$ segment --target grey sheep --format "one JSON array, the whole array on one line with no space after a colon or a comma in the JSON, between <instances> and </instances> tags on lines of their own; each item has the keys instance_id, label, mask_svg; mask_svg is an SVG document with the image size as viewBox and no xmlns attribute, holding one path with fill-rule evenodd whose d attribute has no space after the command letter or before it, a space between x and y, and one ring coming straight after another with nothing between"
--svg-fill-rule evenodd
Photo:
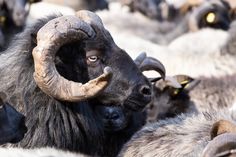
<instances>
[{"instance_id":1,"label":"grey sheep","mask_svg":"<svg viewBox=\"0 0 236 157\"><path fill-rule=\"evenodd\" d=\"M25 149L21 148L0 148L0 156L9 157L87 157L89 156L79 153L74 153L67 151L65 151L54 148L44 147L46 148Z\"/></svg>"},{"instance_id":2,"label":"grey sheep","mask_svg":"<svg viewBox=\"0 0 236 157\"><path fill-rule=\"evenodd\" d=\"M219 121L223 121L235 125L236 121L236 116L235 112L230 111L221 109L217 111L215 110L211 110L198 114L185 115L183 114L177 117L159 121L159 122L148 125L144 127L134 135L130 141L124 146L119 156L120 157L136 156L137 157L145 156L152 157L156 156L167 157L201 157L203 151L206 146L211 140L213 138L218 135L228 131L224 129L225 125L219 126Z\"/></svg>"},{"instance_id":3,"label":"grey sheep","mask_svg":"<svg viewBox=\"0 0 236 157\"><path fill-rule=\"evenodd\" d=\"M232 75L221 77L217 77L219 78L213 77L208 78L206 77L202 77L194 79L194 78L184 75L178 75L171 77L172 79L161 81L156 82L153 86L153 94L154 92L153 101L149 104L148 111L148 122L154 122L158 120L166 118L175 116L182 113L196 113L212 109L218 109L227 108L230 110L236 110L236 95L235 97L236 90L236 74ZM179 88L174 85L174 80L177 86L181 86Z\"/></svg>"}]
</instances>

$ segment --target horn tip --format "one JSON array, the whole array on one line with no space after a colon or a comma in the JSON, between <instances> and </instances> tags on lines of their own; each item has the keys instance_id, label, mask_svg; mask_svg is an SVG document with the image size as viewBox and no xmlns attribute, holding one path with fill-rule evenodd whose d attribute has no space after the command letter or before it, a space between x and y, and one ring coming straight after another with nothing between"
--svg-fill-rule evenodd
<instances>
[{"instance_id":1,"label":"horn tip","mask_svg":"<svg viewBox=\"0 0 236 157\"><path fill-rule=\"evenodd\" d=\"M104 68L104 73L107 74L112 74L112 70L111 67L107 66Z\"/></svg>"}]
</instances>

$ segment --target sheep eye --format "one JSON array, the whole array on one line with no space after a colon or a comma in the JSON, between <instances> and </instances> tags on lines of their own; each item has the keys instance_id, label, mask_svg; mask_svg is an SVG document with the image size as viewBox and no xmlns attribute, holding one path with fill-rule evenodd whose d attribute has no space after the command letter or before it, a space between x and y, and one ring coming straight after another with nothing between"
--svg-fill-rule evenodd
<instances>
[{"instance_id":1,"label":"sheep eye","mask_svg":"<svg viewBox=\"0 0 236 157\"><path fill-rule=\"evenodd\" d=\"M96 62L98 59L98 57L96 56L90 56L89 58L88 56L88 61L92 63Z\"/></svg>"}]
</instances>

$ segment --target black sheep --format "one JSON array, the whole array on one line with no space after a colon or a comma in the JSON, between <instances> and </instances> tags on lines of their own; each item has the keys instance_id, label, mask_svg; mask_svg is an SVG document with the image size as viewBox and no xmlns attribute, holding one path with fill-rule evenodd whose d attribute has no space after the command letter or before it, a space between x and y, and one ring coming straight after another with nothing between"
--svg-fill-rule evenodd
<instances>
[{"instance_id":1,"label":"black sheep","mask_svg":"<svg viewBox=\"0 0 236 157\"><path fill-rule=\"evenodd\" d=\"M53 16L40 20L34 25L28 28L16 38L10 46L0 57L0 69L1 73L0 82L1 82L0 91L6 92L8 101L13 102L18 110L26 115L26 123L28 130L25 138L17 145L24 148L43 147L48 146L66 150L75 151L93 155L99 149L103 134L101 124L94 113L94 108L97 104L122 106L134 110L142 110L151 100L151 89L149 81L144 77L128 54L116 45L108 31L104 29L103 25L99 17L92 13L87 11L76 12L76 16ZM164 76L164 69L160 73ZM34 39L37 35L37 41Z\"/></svg>"}]
</instances>

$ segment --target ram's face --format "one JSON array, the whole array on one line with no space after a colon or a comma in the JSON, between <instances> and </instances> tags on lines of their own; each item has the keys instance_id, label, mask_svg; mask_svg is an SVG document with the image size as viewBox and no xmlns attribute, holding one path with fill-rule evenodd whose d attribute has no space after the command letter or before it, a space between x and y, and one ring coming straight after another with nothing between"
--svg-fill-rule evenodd
<instances>
[{"instance_id":1,"label":"ram's face","mask_svg":"<svg viewBox=\"0 0 236 157\"><path fill-rule=\"evenodd\" d=\"M141 109L151 100L151 92L150 85L149 81L145 78L132 59L128 55L125 51L119 48L114 42L108 31L104 30L102 31L94 26L93 27L96 32L97 36L94 40L89 40L85 42L86 60L89 78L89 79L93 79L97 77L102 74L105 67L110 67L112 70L112 78L109 84L97 97L102 103L106 104L119 105L123 105L131 108L136 110Z\"/></svg>"},{"instance_id":2,"label":"ram's face","mask_svg":"<svg viewBox=\"0 0 236 157\"><path fill-rule=\"evenodd\" d=\"M107 30L105 30L99 17L90 12L81 11L77 16L66 16L51 20L39 30L37 40L37 46L33 51L35 67L35 72L34 76L37 84L44 92L51 96L64 101L71 101L76 102L93 98L104 104L115 105L122 105L134 110L139 110L145 107L151 100L151 89L149 81L143 75L134 62L125 51L116 46L111 36ZM87 83L83 85L80 83Z\"/></svg>"}]
</instances>

